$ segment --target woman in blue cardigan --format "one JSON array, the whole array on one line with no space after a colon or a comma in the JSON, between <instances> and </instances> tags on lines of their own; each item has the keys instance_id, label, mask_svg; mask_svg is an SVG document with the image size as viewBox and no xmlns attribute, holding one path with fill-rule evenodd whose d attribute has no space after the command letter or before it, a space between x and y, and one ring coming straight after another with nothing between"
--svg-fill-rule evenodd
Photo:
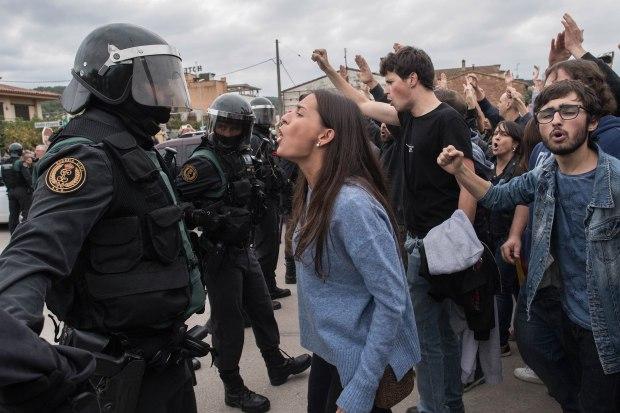
<instances>
[{"instance_id":1,"label":"woman in blue cardigan","mask_svg":"<svg viewBox=\"0 0 620 413\"><path fill-rule=\"evenodd\" d=\"M294 253L297 269L301 345L314 353L308 387L308 412L368 413L390 411L374 406L377 389L386 369L391 367L397 380L401 380L420 359L418 337L397 235L395 220L389 205L386 184L377 159L371 151L364 117L353 102L343 96L327 91L315 91L300 101L296 108L283 116L279 132L277 155L298 164L302 174L297 182L292 216Z\"/></svg>"}]
</instances>

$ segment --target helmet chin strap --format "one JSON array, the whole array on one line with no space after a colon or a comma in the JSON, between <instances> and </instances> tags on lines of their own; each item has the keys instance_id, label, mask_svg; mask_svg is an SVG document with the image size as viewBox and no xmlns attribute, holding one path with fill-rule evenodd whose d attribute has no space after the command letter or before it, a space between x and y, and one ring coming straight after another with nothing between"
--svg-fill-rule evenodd
<instances>
[{"instance_id":1,"label":"helmet chin strap","mask_svg":"<svg viewBox=\"0 0 620 413\"><path fill-rule=\"evenodd\" d=\"M148 144L152 144L151 137L158 133L160 130L159 124L163 123L167 123L170 117L170 108L145 106L137 103L130 95L124 102L118 105L110 105L103 102L98 102L101 108L118 116L132 133Z\"/></svg>"}]
</instances>

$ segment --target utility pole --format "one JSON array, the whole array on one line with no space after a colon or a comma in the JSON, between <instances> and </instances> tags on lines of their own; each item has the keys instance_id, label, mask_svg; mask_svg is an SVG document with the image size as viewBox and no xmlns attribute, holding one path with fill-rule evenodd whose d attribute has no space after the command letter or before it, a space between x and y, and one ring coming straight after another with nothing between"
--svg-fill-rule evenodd
<instances>
[{"instance_id":1,"label":"utility pole","mask_svg":"<svg viewBox=\"0 0 620 413\"><path fill-rule=\"evenodd\" d=\"M347 53L347 48L344 48L344 55L345 67L348 71Z\"/></svg>"},{"instance_id":2,"label":"utility pole","mask_svg":"<svg viewBox=\"0 0 620 413\"><path fill-rule=\"evenodd\" d=\"M284 103L282 98L281 85L280 65L279 50L279 40L277 39L275 40L276 48L276 55L277 77L277 84L278 96L278 100L280 104L280 114L282 114L284 110Z\"/></svg>"}]
</instances>

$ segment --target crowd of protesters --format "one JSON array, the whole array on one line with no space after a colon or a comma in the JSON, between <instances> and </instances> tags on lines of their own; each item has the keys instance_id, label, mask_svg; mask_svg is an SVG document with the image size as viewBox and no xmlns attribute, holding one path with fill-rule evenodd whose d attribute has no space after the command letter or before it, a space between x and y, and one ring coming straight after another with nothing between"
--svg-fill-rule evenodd
<instances>
[{"instance_id":1,"label":"crowd of protesters","mask_svg":"<svg viewBox=\"0 0 620 413\"><path fill-rule=\"evenodd\" d=\"M607 63L583 49L583 31L568 13L560 20L565 29L552 40L544 79L535 66L531 103L514 88L512 74L506 73L506 88L496 105L487 98L474 73L466 75L462 94L448 89L446 74L436 74L430 57L423 49L399 44L379 62L388 89L381 88L363 56L355 56L366 91L361 93L349 84L345 68L334 69L324 48L314 50L312 58L347 100L321 90L307 95L281 120L278 155L297 163L301 172L293 207L293 252L297 261L302 345L314 353L308 392L309 412L385 411L376 401L389 366L401 381L414 362L420 401L407 412L464 412L463 391L473 383L501 381L501 356L511 355L510 339L514 339L527 366L514 370L517 378L543 384L565 412L620 412L620 316L617 297L620 292L620 122L619 117L620 79ZM377 147L382 173L368 156ZM410 296L403 302L402 292L405 269Z\"/></svg>"}]
</instances>

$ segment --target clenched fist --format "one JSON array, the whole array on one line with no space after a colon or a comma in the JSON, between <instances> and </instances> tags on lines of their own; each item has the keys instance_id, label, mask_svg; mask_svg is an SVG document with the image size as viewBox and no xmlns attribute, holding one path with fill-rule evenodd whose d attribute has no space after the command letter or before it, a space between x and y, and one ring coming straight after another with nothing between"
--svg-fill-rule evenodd
<instances>
[{"instance_id":1,"label":"clenched fist","mask_svg":"<svg viewBox=\"0 0 620 413\"><path fill-rule=\"evenodd\" d=\"M312 53L311 59L317 63L319 67L322 71L326 72L332 68L329 62L326 50L324 49L315 49Z\"/></svg>"},{"instance_id":2,"label":"clenched fist","mask_svg":"<svg viewBox=\"0 0 620 413\"><path fill-rule=\"evenodd\" d=\"M437 159L437 163L447 172L453 175L459 172L463 165L464 153L456 149L453 145L449 145L443 149Z\"/></svg>"}]
</instances>

